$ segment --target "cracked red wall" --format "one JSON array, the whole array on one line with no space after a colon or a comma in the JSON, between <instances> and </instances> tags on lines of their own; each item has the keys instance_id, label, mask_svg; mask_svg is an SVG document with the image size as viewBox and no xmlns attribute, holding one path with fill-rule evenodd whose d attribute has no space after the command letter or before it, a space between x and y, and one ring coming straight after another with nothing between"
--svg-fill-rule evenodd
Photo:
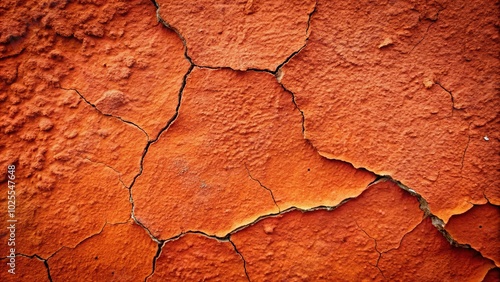
<instances>
[{"instance_id":1,"label":"cracked red wall","mask_svg":"<svg viewBox=\"0 0 500 282\"><path fill-rule=\"evenodd\" d=\"M0 228L1 279L7 281L39 281L234 280L270 281L279 279L394 280L493 281L498 278L499 198L499 46L498 1L394 1L390 2L272 1L253 0L232 2L202 1L8 1L0 3L0 122L1 207L7 207L7 165L16 164L16 276L7 273L8 230ZM6 222L8 214L1 210L0 222Z\"/></svg>"}]
</instances>

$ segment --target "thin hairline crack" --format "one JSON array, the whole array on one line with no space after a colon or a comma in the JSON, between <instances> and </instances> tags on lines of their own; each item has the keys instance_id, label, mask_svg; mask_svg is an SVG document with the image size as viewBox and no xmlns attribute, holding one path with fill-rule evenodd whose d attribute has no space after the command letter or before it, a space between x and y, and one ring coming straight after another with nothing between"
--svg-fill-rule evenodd
<instances>
[{"instance_id":1,"label":"thin hairline crack","mask_svg":"<svg viewBox=\"0 0 500 282\"><path fill-rule=\"evenodd\" d=\"M60 87L58 88L64 90L69 91L73 91L77 93L84 102L93 108L102 115L108 117L116 118L122 122L129 124L135 127L141 131L145 134L148 140L150 139L150 138L147 132L142 128L138 125L131 121L126 120L119 116L117 116L110 114L105 113L100 110L96 105L92 103L83 95L77 89L73 88L68 88Z\"/></svg>"}]
</instances>

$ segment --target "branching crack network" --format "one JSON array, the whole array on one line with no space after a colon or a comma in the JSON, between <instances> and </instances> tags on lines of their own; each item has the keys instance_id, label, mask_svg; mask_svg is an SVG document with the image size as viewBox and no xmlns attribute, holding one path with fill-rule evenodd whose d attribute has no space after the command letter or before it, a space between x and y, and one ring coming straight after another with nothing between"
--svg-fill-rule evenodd
<instances>
[{"instance_id":1,"label":"branching crack network","mask_svg":"<svg viewBox=\"0 0 500 282\"><path fill-rule=\"evenodd\" d=\"M105 116L116 118L126 123L133 125L144 133L147 137L148 141L142 153L139 172L135 176L129 186L129 194L131 205L131 218L137 224L146 230L149 235L158 245L158 250L152 261L152 272L144 279L146 280L154 274L156 267L156 262L161 253L162 249L169 241L176 240L189 233L199 234L214 239L231 243L236 253L241 257L246 277L250 282L250 278L246 268L247 262L237 247L231 239L231 235L241 230L253 225L262 220L280 215L296 210L303 212L309 212L319 210L326 210L331 211L348 202L351 198L346 199L335 206L319 206L308 209L302 209L298 207L292 207L282 210L277 204L273 194L272 190L265 186L251 175L249 168L245 165L247 171L250 178L270 193L274 203L278 209L278 213L273 213L260 216L250 223L238 227L233 230L223 237L207 234L201 231L189 231L183 232L167 240L161 240L155 237L148 228L141 223L135 216L135 204L133 198L133 187L137 179L142 175L144 168L144 160L151 145L158 141L161 135L168 130L178 117L181 105L182 97L188 78L194 67L213 69L220 69L229 67L218 67L202 66L194 64L188 53L188 49L186 40L178 30L166 22L160 15L160 7L156 1L152 0L153 5L156 7L156 16L159 22L169 29L175 32L184 44L184 55L190 66L183 79L178 95L178 101L174 115L170 119L153 140L146 131L136 124L130 121L125 120L120 117L104 113L82 95L77 89L67 88L60 88L66 90L74 90L86 103ZM377 179L368 185L371 185L379 181L393 181L397 183L399 187L417 198L420 203L420 208L424 213L424 217L431 217L433 224L452 245L459 247L472 248L468 245L464 245L457 242L448 234L444 228L444 222L436 216L432 214L425 199L413 190L388 176L377 176ZM281 82L283 75L281 68L286 64L303 49L307 46L310 32L312 15L316 12L317 2L309 15L306 32L306 37L304 45L294 52L273 70L263 69L249 69L246 71L266 72L275 76L278 82L285 91L291 95L293 103L302 116L302 132L305 139L305 116L303 111L299 107L294 93L286 88ZM383 254L377 248L377 243L376 239L372 237L358 225L359 229L370 238L374 240L375 248L379 255L377 262L375 266L383 276L384 274L377 264ZM414 50L425 38L432 25L437 21L437 17L443 9L439 10L435 20L430 23L422 39L414 46L410 52ZM39 259L43 260L47 270L49 280L52 281L48 261L58 250L47 259L43 259L35 255ZM454 103L454 98L452 92L446 89L439 83L437 83L442 89L449 93L451 100L453 109L456 109ZM101 234L105 226L109 223L105 223L100 232L86 238L76 245L75 248L83 242L88 239ZM411 233L415 229L403 235L400 242L401 243L407 234ZM464 151L464 158L468 145ZM119 172L111 167L115 172Z\"/></svg>"}]
</instances>

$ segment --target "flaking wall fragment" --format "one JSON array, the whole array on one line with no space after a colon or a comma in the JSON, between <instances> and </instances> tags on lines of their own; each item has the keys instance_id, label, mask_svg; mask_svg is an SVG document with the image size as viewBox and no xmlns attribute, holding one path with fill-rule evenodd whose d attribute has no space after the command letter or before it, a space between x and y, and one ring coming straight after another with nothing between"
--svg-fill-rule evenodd
<instances>
[{"instance_id":1,"label":"flaking wall fragment","mask_svg":"<svg viewBox=\"0 0 500 282\"><path fill-rule=\"evenodd\" d=\"M119 222L127 219L131 208L126 185L132 181L134 176L139 170L141 148L133 144L146 144L146 136L141 132L132 126L101 114L82 101L76 92L50 88L37 93L35 89L24 89L29 96L19 97L12 84L6 91L8 98L3 104L4 121L1 143L1 151L0 164L5 167L11 164L16 164L16 193L18 201L16 212L20 220L17 224L17 251L26 255L38 255L45 258L63 246L71 246L100 229L105 222ZM5 209L0 215L2 221L7 223L7 190L2 191L1 202ZM29 81L31 77L20 72L18 82ZM4 187L7 187L7 170L3 170L2 177ZM7 228L2 228L0 234L4 239L9 234ZM1 244L0 248L5 254L10 247L5 244ZM47 87L42 82L37 86ZM7 110L13 113L9 116Z\"/></svg>"},{"instance_id":2,"label":"flaking wall fragment","mask_svg":"<svg viewBox=\"0 0 500 282\"><path fill-rule=\"evenodd\" d=\"M418 191L428 202L432 212L445 221L453 214L466 212L474 204L485 204L487 198L498 205L498 192L500 185L499 162L498 110L500 106L498 87L500 79L499 68L498 1L417 1L373 2L319 1L311 22L311 33L307 46L283 67L283 84L295 94L297 105L305 114L305 135L324 157L348 161L356 167L363 167L378 174L389 175Z\"/></svg>"},{"instance_id":3,"label":"flaking wall fragment","mask_svg":"<svg viewBox=\"0 0 500 282\"><path fill-rule=\"evenodd\" d=\"M292 206L308 208L320 205L335 206L345 199L358 196L376 177L368 172L354 169L351 165L342 162L325 160L301 137L301 114L293 105L291 95L283 90L272 74L252 71L243 72L226 69L218 70L195 68L190 74L183 92L180 115L170 128L150 148L144 160L143 173L138 177L132 189L135 217L150 230L154 236L165 240L182 232L198 230L221 237L240 226L250 223L262 215L279 212Z\"/></svg>"},{"instance_id":4,"label":"flaking wall fragment","mask_svg":"<svg viewBox=\"0 0 500 282\"><path fill-rule=\"evenodd\" d=\"M6 275L4 274L0 275L4 279L2 280L8 282L23 281L35 281L46 282L50 281L48 271L42 260L36 257L29 257L21 255L17 255L16 258L16 275ZM0 261L3 265L10 263L10 259L3 258Z\"/></svg>"},{"instance_id":5,"label":"flaking wall fragment","mask_svg":"<svg viewBox=\"0 0 500 282\"><path fill-rule=\"evenodd\" d=\"M161 253L156 262L156 266L155 271L152 276L147 279L147 281L248 281L245 270L245 263L241 256L236 252L234 247L229 240L222 241L199 234L190 233L178 238L166 242L162 249Z\"/></svg>"},{"instance_id":6,"label":"flaking wall fragment","mask_svg":"<svg viewBox=\"0 0 500 282\"><path fill-rule=\"evenodd\" d=\"M156 2L158 6L158 15L165 24L178 32L185 41L189 56L196 65L214 67L227 67L237 70L258 69L274 71L289 57L304 46L308 35L309 19L314 10L315 0L295 1L212 1L208 0L198 1L166 1L160 0Z\"/></svg>"},{"instance_id":7,"label":"flaking wall fragment","mask_svg":"<svg viewBox=\"0 0 500 282\"><path fill-rule=\"evenodd\" d=\"M484 258L475 250L456 247L451 246L435 228L432 224L430 219L426 218L413 230L402 239L401 244L397 249L391 250L382 255L378 265L388 281L400 280L437 281L481 281L486 275L488 271L495 266L490 260Z\"/></svg>"}]
</instances>

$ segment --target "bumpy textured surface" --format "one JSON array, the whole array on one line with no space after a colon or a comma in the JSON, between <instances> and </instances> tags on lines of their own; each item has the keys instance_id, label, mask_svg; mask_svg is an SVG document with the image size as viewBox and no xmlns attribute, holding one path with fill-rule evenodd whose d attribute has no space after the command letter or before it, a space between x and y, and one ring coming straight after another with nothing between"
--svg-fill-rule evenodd
<instances>
[{"instance_id":1,"label":"bumpy textured surface","mask_svg":"<svg viewBox=\"0 0 500 282\"><path fill-rule=\"evenodd\" d=\"M461 213L471 207L471 203L486 204L484 195L497 204L500 182L498 167L500 163L498 125L500 62L499 58L500 40L498 34L498 1L451 1L441 2L408 1L380 2L368 5L362 2L336 1L319 1L316 12L311 19L311 34L307 46L283 68L282 84L295 94L297 104L305 116L305 135L324 157L340 159L383 175L390 175L416 190L428 201L432 212L446 222L452 214Z\"/></svg>"},{"instance_id":2,"label":"bumpy textured surface","mask_svg":"<svg viewBox=\"0 0 500 282\"><path fill-rule=\"evenodd\" d=\"M311 0L277 1L262 1L258 0L240 1L213 1L209 0L197 1L182 1L160 0L158 2L160 17L166 24L176 30L185 40L189 55L195 64L203 66L218 67L229 67L236 70L259 69L264 69L273 71L295 52L299 50L305 45L309 26L309 17L315 6L315 1Z\"/></svg>"},{"instance_id":3,"label":"bumpy textured surface","mask_svg":"<svg viewBox=\"0 0 500 282\"><path fill-rule=\"evenodd\" d=\"M296 281L311 281L326 280L330 277L336 277L350 281L356 280L357 276L372 280L378 278L381 274L375 265L379 256L375 249L375 243L347 215L337 211L331 212L322 210L313 212L303 213L299 211L293 211L275 218L268 218L235 234L232 239L247 263L247 270L251 281L280 281L288 279Z\"/></svg>"},{"instance_id":4,"label":"bumpy textured surface","mask_svg":"<svg viewBox=\"0 0 500 282\"><path fill-rule=\"evenodd\" d=\"M247 281L247 277L245 273L244 262L241 256L236 253L232 244L227 241L220 241L198 234L188 234L177 239L165 243L161 253L156 262L156 269L154 273L147 281Z\"/></svg>"},{"instance_id":5,"label":"bumpy textured surface","mask_svg":"<svg viewBox=\"0 0 500 282\"><path fill-rule=\"evenodd\" d=\"M494 265L492 262L484 258L474 250L452 247L435 228L432 224L430 219L425 219L412 231L403 238L399 247L386 253L382 254L379 264L385 278L389 281L399 280L404 281L414 280L421 281L480 281Z\"/></svg>"},{"instance_id":6,"label":"bumpy textured surface","mask_svg":"<svg viewBox=\"0 0 500 282\"><path fill-rule=\"evenodd\" d=\"M140 156L142 149L133 142L145 144L145 135L134 127L113 118L103 116L83 102L75 92L56 89L46 90L46 95L38 95L20 100L16 105L8 104L16 97L15 92L7 91L10 99L4 103L3 109L9 109L17 113L11 117L2 121L8 124L1 139L2 149L0 163L5 168L12 163L16 163L15 181L18 203L16 211L19 221L17 225L19 252L26 255L37 254L45 258L63 246L73 246L87 236L94 234L107 222L111 223L125 221L129 217L131 208L128 192L124 183L130 183L139 169ZM7 207L7 191L1 197L3 206ZM0 219L5 223L8 216L7 212L1 212ZM5 253L8 245L0 244L0 250ZM6 237L8 229L2 228L0 234ZM31 79L20 75L17 80ZM6 168L2 173L2 178L6 179Z\"/></svg>"},{"instance_id":7,"label":"bumpy textured surface","mask_svg":"<svg viewBox=\"0 0 500 282\"><path fill-rule=\"evenodd\" d=\"M302 280L395 281L499 281L500 197L500 32L500 2L495 0L296 1L246 0L237 1L7 0L0 2L0 281L289 281Z\"/></svg>"},{"instance_id":8,"label":"bumpy textured surface","mask_svg":"<svg viewBox=\"0 0 500 282\"><path fill-rule=\"evenodd\" d=\"M50 281L48 275L47 270L42 259L36 258L32 258L21 256L16 256L16 270L14 275L7 275L4 273L0 274L1 280L6 282L27 281L35 281L46 282ZM1 259L0 262L2 265L6 265L9 261L6 259ZM1 269L5 271L7 269Z\"/></svg>"},{"instance_id":9,"label":"bumpy textured surface","mask_svg":"<svg viewBox=\"0 0 500 282\"><path fill-rule=\"evenodd\" d=\"M150 1L142 0L133 2L111 1L82 1L78 2L56 1L29 1L17 7L14 3L19 1L7 1L2 19L0 34L0 43L9 43L1 49L0 58L5 58L21 52L31 58L25 69L29 70L31 76L45 80L54 86L75 89L105 114L116 116L135 124L146 132L153 140L175 113L180 86L189 65L183 54L184 50L182 42L174 32L160 27L154 16L155 10ZM8 80L15 80L16 66L23 61L17 58L12 65L2 68L2 75ZM35 89L24 89L28 84L17 81L15 91L27 94ZM29 85L41 90L36 81L31 80Z\"/></svg>"},{"instance_id":10,"label":"bumpy textured surface","mask_svg":"<svg viewBox=\"0 0 500 282\"><path fill-rule=\"evenodd\" d=\"M80 281L137 281L137 277L145 277L152 272L152 267L151 258L157 253L158 245L152 241L144 229L134 223L133 222L105 225L101 232L87 239L80 243L74 248L63 248L48 260L52 279L56 281L71 281L76 278Z\"/></svg>"},{"instance_id":11,"label":"bumpy textured surface","mask_svg":"<svg viewBox=\"0 0 500 282\"><path fill-rule=\"evenodd\" d=\"M294 108L291 95L283 90L272 75L255 71L241 72L229 70L214 70L195 68L189 76L182 98L182 113L168 131L162 135L159 141L151 146L144 160L144 172L137 180L132 190L135 206L135 216L158 238L167 239L185 231L196 230L221 236L240 226L250 223L261 215L278 212L293 206L308 208L320 205L333 206L345 199L359 195L375 177L366 171L358 171L348 164L336 161L330 161L320 158L301 136L301 114Z\"/></svg>"},{"instance_id":12,"label":"bumpy textured surface","mask_svg":"<svg viewBox=\"0 0 500 282\"><path fill-rule=\"evenodd\" d=\"M247 270L251 281L309 280L314 281L336 277L343 281L355 281L362 277L367 280L408 281L415 279L421 281L450 281L481 280L492 266L491 262L480 256L475 251L452 247L427 219L422 220L423 212L418 209L419 204L416 199L390 182L381 182L372 186L355 199L332 211L320 210L306 212L294 211L276 217L264 219L256 224L236 233L231 237L237 248L247 262ZM369 205L381 201L383 205L376 205L380 212ZM369 220L377 222L377 224L370 224Z\"/></svg>"}]
</instances>

